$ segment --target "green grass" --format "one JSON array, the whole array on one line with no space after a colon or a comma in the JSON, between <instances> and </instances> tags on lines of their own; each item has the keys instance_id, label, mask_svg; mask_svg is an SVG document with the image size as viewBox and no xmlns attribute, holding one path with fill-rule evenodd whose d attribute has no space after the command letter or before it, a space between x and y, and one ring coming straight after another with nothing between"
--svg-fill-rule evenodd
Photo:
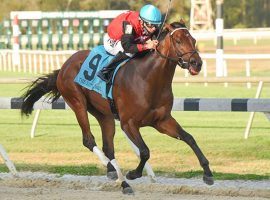
<instances>
[{"instance_id":1,"label":"green grass","mask_svg":"<svg viewBox=\"0 0 270 200\"><path fill-rule=\"evenodd\" d=\"M257 90L257 84L252 84L252 89L247 89L245 83L241 84L231 84L230 83L228 87L224 87L224 83L216 84L209 84L206 88L203 84L192 83L187 86L183 83L183 84L176 83L178 84L173 84L174 96L177 97L187 98L190 97L202 97L231 98L254 98ZM0 84L0 97L19 97L24 93L24 89L28 84ZM261 94L261 98L270 98L270 83L264 83L263 88Z\"/></svg>"},{"instance_id":2,"label":"green grass","mask_svg":"<svg viewBox=\"0 0 270 200\"><path fill-rule=\"evenodd\" d=\"M30 171L35 172L42 171L51 173L55 173L61 175L70 174L83 175L91 176L93 175L104 174L107 172L102 168L100 168L95 165L91 165L71 166L67 166L69 165L64 166L50 165L42 164L44 165L32 164L28 164L16 163L16 167L17 171ZM8 168L2 164L0 164L0 172L8 172Z\"/></svg>"},{"instance_id":3,"label":"green grass","mask_svg":"<svg viewBox=\"0 0 270 200\"><path fill-rule=\"evenodd\" d=\"M26 78L31 78L40 76L42 74L38 74L34 75L30 73L18 72L15 73L11 71L0 71L0 78L23 78L21 77Z\"/></svg>"},{"instance_id":4,"label":"green grass","mask_svg":"<svg viewBox=\"0 0 270 200\"><path fill-rule=\"evenodd\" d=\"M72 111L58 110L42 110L36 130L36 135L35 139L30 139L30 130L33 119L33 115L28 118L21 118L19 110L0 110L0 142L6 149L19 171L43 171L62 174L95 175L104 174L106 170L92 153L82 145L81 131ZM243 136L249 113L225 112L173 112L173 115L185 130L191 133L210 162L210 167L214 171L215 179L270 179L270 127L269 122L262 113L256 113L249 139L245 140ZM157 174L175 177L194 177L201 176L202 172L196 157L190 148L184 143L160 134L152 128L147 127L141 129L142 135L151 152L150 163ZM244 84L230 84L228 88L224 88L222 84L210 84L207 88L200 84L191 84L187 87L183 84L175 84L173 88L176 97L206 97L249 98L255 96L256 88L246 89ZM136 167L138 163L137 159L117 124L116 128L115 145L116 158L125 172ZM0 84L0 96L20 97L21 90L25 85L8 84L6 85ZM99 127L97 121L90 116L91 129L96 139L98 146L103 146ZM270 98L270 93L269 85L265 84L261 97ZM7 170L0 158L0 173Z\"/></svg>"}]
</instances>

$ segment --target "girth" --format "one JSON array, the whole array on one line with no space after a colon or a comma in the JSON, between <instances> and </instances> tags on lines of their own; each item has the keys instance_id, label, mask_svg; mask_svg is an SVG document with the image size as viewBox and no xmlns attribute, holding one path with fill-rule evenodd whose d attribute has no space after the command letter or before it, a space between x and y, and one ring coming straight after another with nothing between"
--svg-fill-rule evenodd
<instances>
[{"instance_id":1,"label":"girth","mask_svg":"<svg viewBox=\"0 0 270 200\"><path fill-rule=\"evenodd\" d=\"M117 111L114 100L110 98L107 99L109 99L110 107L115 119L119 121L120 121L120 118Z\"/></svg>"},{"instance_id":2,"label":"girth","mask_svg":"<svg viewBox=\"0 0 270 200\"><path fill-rule=\"evenodd\" d=\"M108 97L109 91L112 85L113 85L112 80L112 78L106 85L106 92L109 102L111 111L113 114L115 119L120 121L120 118L116 108L114 100Z\"/></svg>"}]
</instances>

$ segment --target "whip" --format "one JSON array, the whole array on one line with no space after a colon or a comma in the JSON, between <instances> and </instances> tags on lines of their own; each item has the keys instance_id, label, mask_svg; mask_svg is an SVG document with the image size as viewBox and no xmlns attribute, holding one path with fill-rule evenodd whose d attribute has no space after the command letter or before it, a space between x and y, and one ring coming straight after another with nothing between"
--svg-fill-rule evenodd
<instances>
[{"instance_id":1,"label":"whip","mask_svg":"<svg viewBox=\"0 0 270 200\"><path fill-rule=\"evenodd\" d=\"M158 34L157 39L158 39L162 31L163 27L165 23L170 9L172 0L169 0L169 3L167 9L166 14L161 27Z\"/></svg>"}]
</instances>

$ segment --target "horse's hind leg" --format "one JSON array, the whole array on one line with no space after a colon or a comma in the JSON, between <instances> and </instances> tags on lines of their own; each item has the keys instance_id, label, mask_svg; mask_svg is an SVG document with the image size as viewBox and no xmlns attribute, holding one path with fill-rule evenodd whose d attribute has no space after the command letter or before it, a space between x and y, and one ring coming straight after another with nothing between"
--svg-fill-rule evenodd
<instances>
[{"instance_id":1,"label":"horse's hind leg","mask_svg":"<svg viewBox=\"0 0 270 200\"><path fill-rule=\"evenodd\" d=\"M103 151L105 155L109 160L109 162L107 162L107 174L108 178L115 179L117 179L117 182L121 182L121 186L124 194L132 194L133 192L132 188L129 185L125 180L125 179L115 158L114 153L114 143L113 143L115 132L115 124L113 116L108 116L101 113L94 109L88 109L88 110L98 121L100 125L102 131L103 147ZM101 151L97 153L101 154Z\"/></svg>"},{"instance_id":2,"label":"horse's hind leg","mask_svg":"<svg viewBox=\"0 0 270 200\"><path fill-rule=\"evenodd\" d=\"M67 98L64 97L65 100L69 105L74 112L76 116L78 122L82 131L83 141L83 145L93 152L94 148L96 145L95 139L90 130L90 126L88 117L87 113L86 104L86 100L84 101L81 100L83 99L78 99L71 101Z\"/></svg>"},{"instance_id":3,"label":"horse's hind leg","mask_svg":"<svg viewBox=\"0 0 270 200\"><path fill-rule=\"evenodd\" d=\"M83 145L96 154L104 165L106 166L108 164L109 160L98 148L96 144L95 139L90 130L90 126L87 111L87 101L83 93L76 87L71 87L72 85L71 86L63 88L59 87L61 89L61 93L66 102L74 112L76 116L78 122L82 131L83 139ZM71 94L73 95L68 95Z\"/></svg>"},{"instance_id":4,"label":"horse's hind leg","mask_svg":"<svg viewBox=\"0 0 270 200\"><path fill-rule=\"evenodd\" d=\"M114 119L113 117L105 116L99 112L95 109L90 106L88 108L88 112L92 114L97 120L101 128L102 133L103 147L102 149L106 157L108 157L110 161L111 160L115 159L114 152L114 144L113 144L115 132L115 124ZM107 177L113 180L115 180L118 178L116 169L114 168L110 162L107 165Z\"/></svg>"},{"instance_id":5,"label":"horse's hind leg","mask_svg":"<svg viewBox=\"0 0 270 200\"><path fill-rule=\"evenodd\" d=\"M123 188L123 193L128 194L133 193L132 189L131 188L125 180L117 163L113 155L113 159L110 159L104 155L104 154L96 145L94 137L90 131L90 126L87 113L86 104L86 100L84 101L80 101L80 100L74 103L74 101L69 101L69 98L64 97L66 101L75 113L77 119L82 131L83 137L83 144L91 151L98 156L103 165L107 167L110 162L116 171L117 171L118 179L121 183L121 187ZM108 144L112 140L108 139Z\"/></svg>"}]
</instances>

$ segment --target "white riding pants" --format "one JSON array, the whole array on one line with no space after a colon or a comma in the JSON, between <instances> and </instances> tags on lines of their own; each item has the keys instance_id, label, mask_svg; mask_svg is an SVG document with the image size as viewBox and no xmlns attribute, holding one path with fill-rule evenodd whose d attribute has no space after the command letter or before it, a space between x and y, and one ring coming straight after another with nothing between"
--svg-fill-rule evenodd
<instances>
[{"instance_id":1,"label":"white riding pants","mask_svg":"<svg viewBox=\"0 0 270 200\"><path fill-rule=\"evenodd\" d=\"M113 55L116 55L119 51L124 52L124 49L123 48L120 40L115 40L111 39L107 33L104 36L103 41L104 47L107 52ZM126 56L133 57L134 54L126 53L124 54L128 55Z\"/></svg>"}]
</instances>

